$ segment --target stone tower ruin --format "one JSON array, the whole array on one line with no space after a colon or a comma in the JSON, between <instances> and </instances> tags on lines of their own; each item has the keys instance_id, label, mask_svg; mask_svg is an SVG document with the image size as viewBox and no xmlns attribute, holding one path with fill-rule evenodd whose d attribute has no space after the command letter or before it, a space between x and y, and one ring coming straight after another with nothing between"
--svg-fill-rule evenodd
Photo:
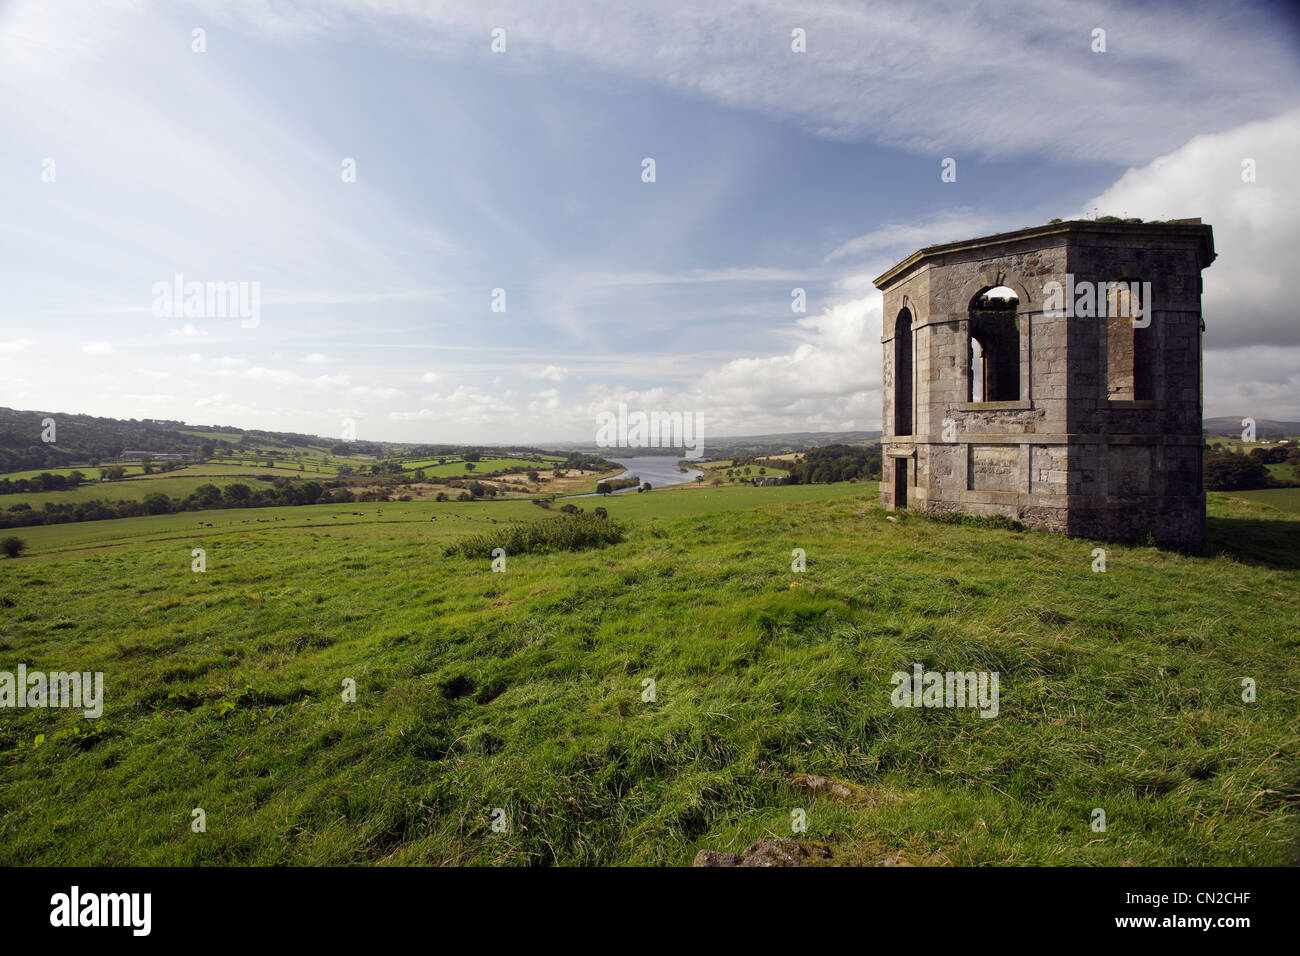
<instances>
[{"instance_id":1,"label":"stone tower ruin","mask_svg":"<svg viewBox=\"0 0 1300 956\"><path fill-rule=\"evenodd\" d=\"M883 294L883 468L880 497L882 507L958 511L976 515L1006 515L1034 527L1074 536L1200 549L1206 533L1202 467L1201 273L1215 258L1211 226L1194 219L1165 222L1069 221L920 249L874 281Z\"/></svg>"}]
</instances>

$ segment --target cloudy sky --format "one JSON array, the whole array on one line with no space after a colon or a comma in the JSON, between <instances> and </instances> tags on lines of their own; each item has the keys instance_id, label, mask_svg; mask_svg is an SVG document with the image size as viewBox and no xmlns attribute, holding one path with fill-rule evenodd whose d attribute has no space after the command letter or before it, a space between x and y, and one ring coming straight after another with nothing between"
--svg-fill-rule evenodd
<instances>
[{"instance_id":1,"label":"cloudy sky","mask_svg":"<svg viewBox=\"0 0 1300 956\"><path fill-rule=\"evenodd\" d=\"M383 0L0 0L0 405L339 435L343 419L355 419L358 438L425 442L591 440L596 413L616 406L701 412L709 435L880 427L880 299L869 280L920 246L1079 216L1201 217L1213 225L1219 258L1205 274L1207 414L1300 419L1300 311L1290 287L1300 246L1300 27L1284 5L1123 6L1042 0L977 13L969 3L727 3L429 2ZM257 314L160 314L159 289L179 275L185 283L242 283L258 292ZM957 182L941 182L943 159L956 159ZM807 312L792 311L792 289L804 289ZM1244 159L1254 160L1256 182L1242 182ZM654 159L654 182L643 182L644 159Z\"/></svg>"}]
</instances>

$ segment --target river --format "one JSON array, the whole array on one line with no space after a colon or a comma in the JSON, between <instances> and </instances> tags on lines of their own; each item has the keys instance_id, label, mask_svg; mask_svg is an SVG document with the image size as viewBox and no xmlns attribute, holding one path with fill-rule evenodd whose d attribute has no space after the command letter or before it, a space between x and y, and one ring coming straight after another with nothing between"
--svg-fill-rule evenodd
<instances>
[{"instance_id":1,"label":"river","mask_svg":"<svg viewBox=\"0 0 1300 956\"><path fill-rule=\"evenodd\" d=\"M653 488L658 488L688 483L703 472L697 469L691 469L684 473L679 471L677 463L680 459L676 457L653 456L630 458L608 458L626 469L617 479L628 478L636 476L642 484L649 482ZM636 485L613 493L635 493ZM589 494L565 497L593 497Z\"/></svg>"}]
</instances>

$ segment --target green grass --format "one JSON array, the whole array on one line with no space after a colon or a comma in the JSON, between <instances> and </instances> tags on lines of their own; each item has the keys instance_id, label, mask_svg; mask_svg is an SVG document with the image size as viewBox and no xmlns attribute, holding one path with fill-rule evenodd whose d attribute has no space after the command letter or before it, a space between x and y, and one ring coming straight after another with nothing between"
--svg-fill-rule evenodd
<instances>
[{"instance_id":1,"label":"green grass","mask_svg":"<svg viewBox=\"0 0 1300 956\"><path fill-rule=\"evenodd\" d=\"M468 463L449 455L448 463L444 465L437 465L438 458L402 460L400 463L404 471L411 472L422 469L427 476L450 477L470 477L487 474L509 468L519 468L545 470L564 460L550 455L541 463L526 459L507 457L483 457L480 461L473 463L472 471L466 467Z\"/></svg>"},{"instance_id":2,"label":"green grass","mask_svg":"<svg viewBox=\"0 0 1300 956\"><path fill-rule=\"evenodd\" d=\"M336 476L280 468L246 467L216 464L200 464L164 473L141 475L107 482L91 481L72 489L60 491L18 493L0 496L0 509L6 509L22 501L39 510L47 501L55 504L76 503L94 500L111 501L139 501L154 493L162 493L171 498L185 498L202 485L215 484L219 489L238 482L255 489L261 487L258 477L288 477L306 480Z\"/></svg>"},{"instance_id":3,"label":"green grass","mask_svg":"<svg viewBox=\"0 0 1300 956\"><path fill-rule=\"evenodd\" d=\"M486 558L509 555L535 555L559 551L577 551L622 542L625 538L625 526L606 517L588 512L554 517L539 521L519 521L504 529L494 528L484 532L460 538L446 548L443 554L450 556L459 555L468 558Z\"/></svg>"},{"instance_id":4,"label":"green grass","mask_svg":"<svg viewBox=\"0 0 1300 956\"><path fill-rule=\"evenodd\" d=\"M1271 507L1286 512L1294 514L1300 514L1300 487L1293 488L1281 488L1246 491L1238 491L1227 493L1226 497L1242 499Z\"/></svg>"},{"instance_id":5,"label":"green grass","mask_svg":"<svg viewBox=\"0 0 1300 956\"><path fill-rule=\"evenodd\" d=\"M442 554L466 534L496 534L555 515L526 502L327 506L218 512L26 529L34 555L0 562L0 668L103 670L107 705L98 722L65 712L5 711L0 724L0 864L688 863L700 848L736 850L765 835L789 835L792 808L808 810L808 838L829 842L840 861L869 862L896 852L915 862L967 864L1269 864L1295 860L1300 672L1300 520L1263 505L1210 496L1214 558L1107 544L1107 573L1091 572L1093 541L917 520L891 521L875 507L875 484L693 489L580 501L630 526L625 541L596 550L510 557L507 573L493 573L489 560ZM917 662L933 670L998 670L1001 714L892 708L890 675ZM790 785L792 773L816 773L856 783L864 797L847 803L813 796ZM206 549L207 572L190 571L191 548ZM192 808L206 810L207 833L190 832ZM1241 678L1255 678L1259 700L1241 701ZM792 548L806 550L807 572L790 572ZM491 811L505 809L509 830L492 833ZM1094 807L1107 811L1106 833L1089 828ZM356 680L356 703L340 699L344 680ZM655 680L656 701L642 702L644 680Z\"/></svg>"},{"instance_id":6,"label":"green grass","mask_svg":"<svg viewBox=\"0 0 1300 956\"><path fill-rule=\"evenodd\" d=\"M112 466L110 465L96 466L85 465L76 467L63 467L38 469L0 474L0 478L15 480L35 478L45 472L67 476L76 471L80 471L86 479L98 479L101 468L116 467L122 467L126 475L140 475L144 472L141 464Z\"/></svg>"}]
</instances>

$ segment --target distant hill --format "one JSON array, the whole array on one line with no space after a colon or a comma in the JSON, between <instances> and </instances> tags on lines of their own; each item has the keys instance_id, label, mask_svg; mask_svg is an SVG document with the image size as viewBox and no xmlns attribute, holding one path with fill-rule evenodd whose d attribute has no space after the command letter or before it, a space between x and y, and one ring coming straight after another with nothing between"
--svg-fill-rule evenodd
<instances>
[{"instance_id":1,"label":"distant hill","mask_svg":"<svg viewBox=\"0 0 1300 956\"><path fill-rule=\"evenodd\" d=\"M488 448L530 454L553 450L515 444L440 444L354 441L298 433L257 430L225 425L206 425L156 419L126 420L72 413L14 409L0 406L0 474L41 469L92 466L120 459L125 451L178 455L202 459L227 456L251 456L257 453L269 457L304 455L325 458L401 459L475 454ZM47 443L45 420L53 420L54 441Z\"/></svg>"},{"instance_id":2,"label":"distant hill","mask_svg":"<svg viewBox=\"0 0 1300 956\"><path fill-rule=\"evenodd\" d=\"M125 420L96 416L0 407L0 473L43 468L75 466L116 459L126 450L199 456L209 445L216 454L257 450L272 454L286 454L291 450L382 458L427 454L450 454L467 446L447 444L438 445L391 442L351 442L344 445L338 439L297 433L258 430L226 425L202 425L159 419ZM836 432L802 431L740 436L705 437L705 456L713 459L743 456L759 457L793 453L830 445L863 445L879 441L880 431L857 430ZM560 450L626 457L675 455L684 458L686 448L599 449L593 441L548 443L527 449L534 451ZM1300 422L1258 418L1255 423L1257 436L1263 438L1300 437ZM1207 435L1237 435L1243 430L1240 416L1205 418L1203 426ZM43 421L49 417L55 421L56 442L42 441ZM480 443L479 448L525 448L501 443Z\"/></svg>"},{"instance_id":3,"label":"distant hill","mask_svg":"<svg viewBox=\"0 0 1300 956\"><path fill-rule=\"evenodd\" d=\"M339 440L308 435L243 429L232 426L207 426L167 420L126 420L69 413L22 410L0 407L0 472L80 465L117 459L127 450L198 456L202 454L257 450L282 455L293 449L327 452ZM345 449L350 454L370 455L382 453L386 446L357 442ZM44 441L46 419L54 422L54 442Z\"/></svg>"},{"instance_id":4,"label":"distant hill","mask_svg":"<svg viewBox=\"0 0 1300 956\"><path fill-rule=\"evenodd\" d=\"M1255 418L1257 437L1277 438L1293 436L1300 436L1300 422ZM1242 421L1245 416L1229 416L1203 419L1203 432L1212 435L1239 435L1243 428Z\"/></svg>"}]
</instances>

